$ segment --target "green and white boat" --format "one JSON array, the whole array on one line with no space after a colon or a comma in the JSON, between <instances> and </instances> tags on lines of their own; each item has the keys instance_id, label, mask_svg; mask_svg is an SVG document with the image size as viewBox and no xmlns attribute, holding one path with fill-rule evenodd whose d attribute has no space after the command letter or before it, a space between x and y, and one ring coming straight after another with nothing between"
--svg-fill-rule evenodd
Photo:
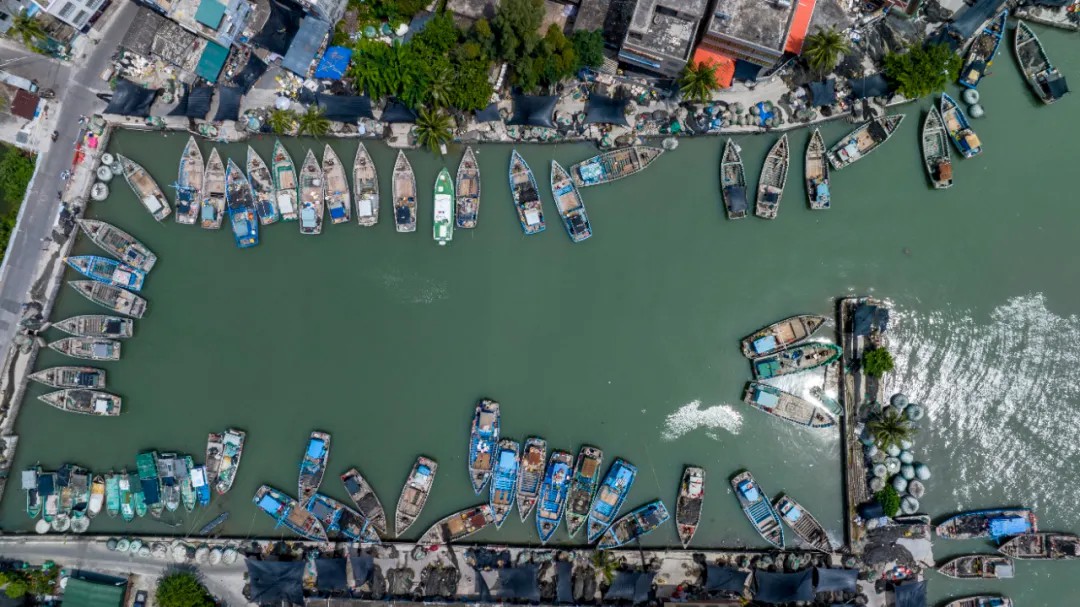
<instances>
[{"instance_id":1,"label":"green and white boat","mask_svg":"<svg viewBox=\"0 0 1080 607\"><path fill-rule=\"evenodd\" d=\"M196 506L197 498L191 477L191 471L196 467L193 458L189 455L185 455L177 461L178 475L178 480L180 485L181 501L184 508L188 512L192 512Z\"/></svg>"},{"instance_id":2,"label":"green and white boat","mask_svg":"<svg viewBox=\"0 0 1080 607\"><path fill-rule=\"evenodd\" d=\"M126 522L130 522L136 517L137 511L136 506L142 501L142 496L141 492L135 494L132 490L130 476L126 470L122 470L117 476L119 496L119 506L122 519ZM143 504L143 514L145 514L145 504ZM136 503L136 497L140 499Z\"/></svg>"},{"instance_id":3,"label":"green and white boat","mask_svg":"<svg viewBox=\"0 0 1080 607\"><path fill-rule=\"evenodd\" d=\"M445 245L452 240L455 219L454 200L454 189L453 180L445 166L438 175L434 189L434 220L433 233L435 241L441 246Z\"/></svg>"},{"instance_id":4,"label":"green and white boat","mask_svg":"<svg viewBox=\"0 0 1080 607\"><path fill-rule=\"evenodd\" d=\"M106 475L105 481L106 485L106 510L109 516L114 518L120 513L121 505L120 478L117 474L111 472Z\"/></svg>"},{"instance_id":5,"label":"green and white boat","mask_svg":"<svg viewBox=\"0 0 1080 607\"><path fill-rule=\"evenodd\" d=\"M135 515L141 518L145 517L148 513L148 508L145 501L144 493L140 490L137 490L132 493L132 498L131 503L132 503Z\"/></svg>"}]
</instances>

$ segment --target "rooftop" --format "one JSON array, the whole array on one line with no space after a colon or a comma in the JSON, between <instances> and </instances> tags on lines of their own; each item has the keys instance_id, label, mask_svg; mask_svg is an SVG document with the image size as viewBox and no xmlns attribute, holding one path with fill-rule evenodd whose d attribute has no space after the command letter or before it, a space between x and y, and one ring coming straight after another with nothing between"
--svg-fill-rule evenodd
<instances>
[{"instance_id":1,"label":"rooftop","mask_svg":"<svg viewBox=\"0 0 1080 607\"><path fill-rule=\"evenodd\" d=\"M783 50L787 39L787 29L798 2L783 0L719 0L708 25L707 33L729 37L750 42L770 49Z\"/></svg>"},{"instance_id":2,"label":"rooftop","mask_svg":"<svg viewBox=\"0 0 1080 607\"><path fill-rule=\"evenodd\" d=\"M626 41L637 46L670 56L688 57L691 46L696 36L697 26L706 11L709 0L639 0L628 30Z\"/></svg>"},{"instance_id":3,"label":"rooftop","mask_svg":"<svg viewBox=\"0 0 1080 607\"><path fill-rule=\"evenodd\" d=\"M582 0L574 24L574 30L593 30L602 29L612 0Z\"/></svg>"},{"instance_id":4,"label":"rooftop","mask_svg":"<svg viewBox=\"0 0 1080 607\"><path fill-rule=\"evenodd\" d=\"M472 20L477 20L481 18L485 18L490 20L494 16L496 8L499 4L499 0L448 0L446 4L446 9L455 15Z\"/></svg>"}]
</instances>

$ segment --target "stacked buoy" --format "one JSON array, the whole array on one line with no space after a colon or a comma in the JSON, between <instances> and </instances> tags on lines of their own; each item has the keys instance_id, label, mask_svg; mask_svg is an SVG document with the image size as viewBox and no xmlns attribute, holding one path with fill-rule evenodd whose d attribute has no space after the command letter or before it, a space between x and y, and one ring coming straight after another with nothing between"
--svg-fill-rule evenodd
<instances>
[{"instance_id":1,"label":"stacked buoy","mask_svg":"<svg viewBox=\"0 0 1080 607\"><path fill-rule=\"evenodd\" d=\"M877 493L889 486L900 495L900 511L904 514L915 514L919 509L921 499L925 496L926 488L925 483L931 476L930 468L924 463L916 461L913 449L914 443L907 439L883 447L877 444L868 429L864 428L860 436L866 458L872 465L869 486L873 493ZM925 416L925 410L920 405L910 402L907 396L898 392L890 397L888 406L911 422L917 422Z\"/></svg>"},{"instance_id":2,"label":"stacked buoy","mask_svg":"<svg viewBox=\"0 0 1080 607\"><path fill-rule=\"evenodd\" d=\"M95 173L98 180L106 183L112 180L113 177L115 176L112 170L108 165L102 164L97 168Z\"/></svg>"}]
</instances>

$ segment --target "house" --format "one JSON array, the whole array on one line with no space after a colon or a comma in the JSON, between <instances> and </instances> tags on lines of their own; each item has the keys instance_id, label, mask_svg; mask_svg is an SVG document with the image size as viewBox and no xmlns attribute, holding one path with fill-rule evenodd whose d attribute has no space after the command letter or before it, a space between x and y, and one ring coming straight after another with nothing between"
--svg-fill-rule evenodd
<instances>
[{"instance_id":1,"label":"house","mask_svg":"<svg viewBox=\"0 0 1080 607\"><path fill-rule=\"evenodd\" d=\"M74 28L81 31L89 27L91 18L103 7L105 0L34 0L35 4L39 6L42 10Z\"/></svg>"},{"instance_id":2,"label":"house","mask_svg":"<svg viewBox=\"0 0 1080 607\"><path fill-rule=\"evenodd\" d=\"M706 27L700 46L706 53L710 51L736 61L748 62L759 68L769 68L780 62L786 53L796 56L800 53L817 0L718 0Z\"/></svg>"},{"instance_id":3,"label":"house","mask_svg":"<svg viewBox=\"0 0 1080 607\"><path fill-rule=\"evenodd\" d=\"M239 40L248 24L252 11L252 5L246 0L144 0L144 4L167 16L185 29L227 48Z\"/></svg>"},{"instance_id":4,"label":"house","mask_svg":"<svg viewBox=\"0 0 1080 607\"><path fill-rule=\"evenodd\" d=\"M690 58L701 22L707 11L710 0L639 0L635 9L618 55L620 62L628 66L668 77L676 77Z\"/></svg>"}]
</instances>

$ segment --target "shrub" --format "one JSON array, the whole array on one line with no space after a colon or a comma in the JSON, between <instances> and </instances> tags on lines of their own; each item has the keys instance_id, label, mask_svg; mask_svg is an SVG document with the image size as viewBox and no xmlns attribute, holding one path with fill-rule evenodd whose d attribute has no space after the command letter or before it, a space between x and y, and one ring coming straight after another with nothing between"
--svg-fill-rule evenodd
<instances>
[{"instance_id":1,"label":"shrub","mask_svg":"<svg viewBox=\"0 0 1080 607\"><path fill-rule=\"evenodd\" d=\"M895 516L900 510L900 496L894 487L888 484L885 488L875 494L875 498L882 507L886 516L891 517Z\"/></svg>"},{"instance_id":2,"label":"shrub","mask_svg":"<svg viewBox=\"0 0 1080 607\"><path fill-rule=\"evenodd\" d=\"M877 378L894 369L894 360L890 352L884 348L876 348L865 353L862 360L863 369L866 374Z\"/></svg>"},{"instance_id":3,"label":"shrub","mask_svg":"<svg viewBox=\"0 0 1080 607\"><path fill-rule=\"evenodd\" d=\"M156 604L161 607L214 607L215 603L213 598L194 573L186 571L178 571L167 575L161 578L157 586L155 600Z\"/></svg>"}]
</instances>

